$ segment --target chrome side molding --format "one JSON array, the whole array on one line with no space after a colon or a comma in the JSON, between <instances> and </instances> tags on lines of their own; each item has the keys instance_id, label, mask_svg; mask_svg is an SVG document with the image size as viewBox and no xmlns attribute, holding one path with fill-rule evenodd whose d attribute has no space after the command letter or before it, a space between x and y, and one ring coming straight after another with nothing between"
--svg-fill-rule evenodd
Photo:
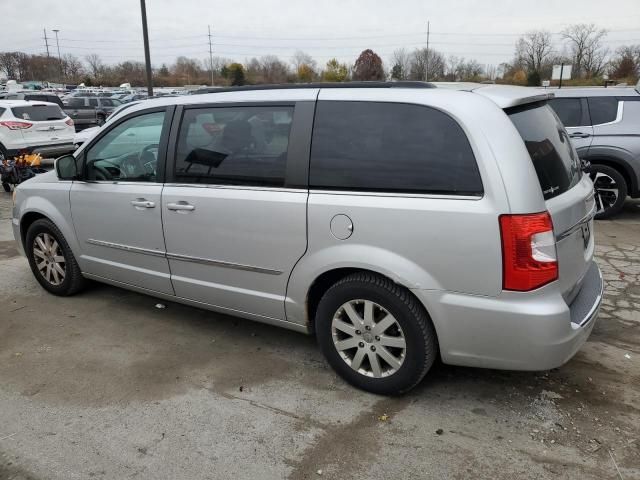
<instances>
[{"instance_id":1,"label":"chrome side molding","mask_svg":"<svg viewBox=\"0 0 640 480\"><path fill-rule=\"evenodd\" d=\"M272 275L281 275L284 271L261 267L224 261L178 254L132 246L99 240L89 238L86 242L93 245L101 246L125 251L133 253L162 257L172 260L176 260L220 267L254 272Z\"/></svg>"}]
</instances>

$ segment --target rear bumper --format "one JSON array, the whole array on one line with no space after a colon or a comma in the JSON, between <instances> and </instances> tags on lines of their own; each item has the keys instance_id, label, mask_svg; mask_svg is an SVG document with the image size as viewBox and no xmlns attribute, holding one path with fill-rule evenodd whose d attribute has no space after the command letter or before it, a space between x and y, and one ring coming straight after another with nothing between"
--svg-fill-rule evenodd
<instances>
[{"instance_id":1,"label":"rear bumper","mask_svg":"<svg viewBox=\"0 0 640 480\"><path fill-rule=\"evenodd\" d=\"M540 371L558 367L570 360L586 341L595 324L602 299L603 282L599 267L593 261L583 281L583 286L571 305L567 305L562 295L553 289L553 284L531 293L502 292L498 297L482 297L449 292L413 290L427 308L436 328L443 362L448 364L498 369Z\"/></svg>"},{"instance_id":2,"label":"rear bumper","mask_svg":"<svg viewBox=\"0 0 640 480\"><path fill-rule=\"evenodd\" d=\"M31 145L15 149L17 148L7 150L8 158L15 157L25 150L32 153L38 153L46 158L55 157L74 152L76 148L72 142L65 142L65 143L49 145Z\"/></svg>"}]
</instances>

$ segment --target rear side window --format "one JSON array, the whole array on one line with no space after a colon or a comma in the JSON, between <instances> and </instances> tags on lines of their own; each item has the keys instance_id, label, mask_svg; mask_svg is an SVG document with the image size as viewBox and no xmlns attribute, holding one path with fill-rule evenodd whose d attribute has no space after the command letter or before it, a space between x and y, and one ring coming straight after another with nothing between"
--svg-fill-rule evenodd
<instances>
[{"instance_id":1,"label":"rear side window","mask_svg":"<svg viewBox=\"0 0 640 480\"><path fill-rule=\"evenodd\" d=\"M285 181L289 136L293 115L293 107L266 106L254 107L245 107L222 107L189 109L185 111L180 129L176 157L175 175L178 181L198 183L282 187Z\"/></svg>"},{"instance_id":2,"label":"rear side window","mask_svg":"<svg viewBox=\"0 0 640 480\"><path fill-rule=\"evenodd\" d=\"M550 199L567 191L580 181L580 161L563 125L550 107L545 103L535 103L519 107L511 108L506 111L522 138L532 160L545 199Z\"/></svg>"},{"instance_id":3,"label":"rear side window","mask_svg":"<svg viewBox=\"0 0 640 480\"><path fill-rule=\"evenodd\" d=\"M567 127L584 126L582 103L582 98L554 98L549 101L549 103L556 113L566 128Z\"/></svg>"},{"instance_id":4,"label":"rear side window","mask_svg":"<svg viewBox=\"0 0 640 480\"><path fill-rule=\"evenodd\" d=\"M443 112L423 106L393 103L321 101L317 104L312 143L310 170L310 186L315 188L438 194L473 195L482 194L482 184L476 161L467 137L457 122Z\"/></svg>"},{"instance_id":5,"label":"rear side window","mask_svg":"<svg viewBox=\"0 0 640 480\"><path fill-rule=\"evenodd\" d=\"M66 114L56 105L29 105L31 106L19 107L13 107L12 110L14 117L30 121L36 121L59 120L66 118Z\"/></svg>"},{"instance_id":6,"label":"rear side window","mask_svg":"<svg viewBox=\"0 0 640 480\"><path fill-rule=\"evenodd\" d=\"M615 97L589 97L588 102L592 125L597 125L614 121L617 117L618 103L618 99Z\"/></svg>"},{"instance_id":7,"label":"rear side window","mask_svg":"<svg viewBox=\"0 0 640 480\"><path fill-rule=\"evenodd\" d=\"M0 117L3 115L6 110L7 109L1 108L0 109Z\"/></svg>"}]
</instances>

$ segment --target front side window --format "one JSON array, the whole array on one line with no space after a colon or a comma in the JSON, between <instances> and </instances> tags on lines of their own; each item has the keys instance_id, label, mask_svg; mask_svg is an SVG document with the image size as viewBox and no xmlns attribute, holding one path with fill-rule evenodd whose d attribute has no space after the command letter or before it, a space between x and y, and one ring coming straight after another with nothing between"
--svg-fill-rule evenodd
<instances>
[{"instance_id":1,"label":"front side window","mask_svg":"<svg viewBox=\"0 0 640 480\"><path fill-rule=\"evenodd\" d=\"M98 99L96 98L91 98L87 100L90 107L97 107L98 105Z\"/></svg>"},{"instance_id":2,"label":"front side window","mask_svg":"<svg viewBox=\"0 0 640 480\"><path fill-rule=\"evenodd\" d=\"M184 113L180 129L176 155L175 175L177 181L198 183L284 187L290 130L293 116L293 107L274 106L242 107L220 107L189 109Z\"/></svg>"},{"instance_id":3,"label":"front side window","mask_svg":"<svg viewBox=\"0 0 640 480\"><path fill-rule=\"evenodd\" d=\"M101 101L102 106L111 107L113 106L113 104L112 100L104 98L103 98L99 100Z\"/></svg>"},{"instance_id":4,"label":"front side window","mask_svg":"<svg viewBox=\"0 0 640 480\"><path fill-rule=\"evenodd\" d=\"M549 103L556 113L566 128L567 127L571 127L584 126L583 118L582 99L578 98L554 98L549 101Z\"/></svg>"},{"instance_id":5,"label":"front side window","mask_svg":"<svg viewBox=\"0 0 640 480\"><path fill-rule=\"evenodd\" d=\"M76 108L80 108L85 106L85 103L83 98L70 98L67 103L68 107Z\"/></svg>"},{"instance_id":6,"label":"front side window","mask_svg":"<svg viewBox=\"0 0 640 480\"><path fill-rule=\"evenodd\" d=\"M588 100L590 116L591 116L592 125L597 125L612 122L616 119L618 108L618 99L615 97L590 97Z\"/></svg>"},{"instance_id":7,"label":"front side window","mask_svg":"<svg viewBox=\"0 0 640 480\"><path fill-rule=\"evenodd\" d=\"M466 135L458 123L448 115L436 109L417 105L393 103L321 101L317 104L314 125L310 169L310 187L362 191L376 191L462 195L477 195L483 192L481 179L474 155Z\"/></svg>"},{"instance_id":8,"label":"front side window","mask_svg":"<svg viewBox=\"0 0 640 480\"><path fill-rule=\"evenodd\" d=\"M156 181L159 145L162 134L165 112L155 112L140 115L128 119L114 127L94 144L88 151L86 155L86 175L89 180L108 181L145 181L152 182Z\"/></svg>"}]
</instances>

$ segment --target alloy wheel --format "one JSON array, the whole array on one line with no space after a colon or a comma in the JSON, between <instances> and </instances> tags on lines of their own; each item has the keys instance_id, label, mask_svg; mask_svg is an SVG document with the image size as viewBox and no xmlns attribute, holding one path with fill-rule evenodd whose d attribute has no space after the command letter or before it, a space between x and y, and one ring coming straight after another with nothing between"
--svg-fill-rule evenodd
<instances>
[{"instance_id":1,"label":"alloy wheel","mask_svg":"<svg viewBox=\"0 0 640 480\"><path fill-rule=\"evenodd\" d=\"M597 171L590 172L590 177L594 185L595 197L597 213L601 213L615 205L619 196L619 188L615 180L605 173Z\"/></svg>"},{"instance_id":2,"label":"alloy wheel","mask_svg":"<svg viewBox=\"0 0 640 480\"><path fill-rule=\"evenodd\" d=\"M53 236L48 233L39 233L35 238L33 244L33 254L36 266L43 278L52 285L56 286L61 284L64 280L66 275L66 262L60 246L58 242Z\"/></svg>"},{"instance_id":3,"label":"alloy wheel","mask_svg":"<svg viewBox=\"0 0 640 480\"><path fill-rule=\"evenodd\" d=\"M381 305L369 300L358 299L349 301L341 306L333 316L331 328L333 341L335 347L340 356L352 369L365 376L377 378L387 377L397 372L403 364L406 354L406 341L403 331L395 317Z\"/></svg>"}]
</instances>

